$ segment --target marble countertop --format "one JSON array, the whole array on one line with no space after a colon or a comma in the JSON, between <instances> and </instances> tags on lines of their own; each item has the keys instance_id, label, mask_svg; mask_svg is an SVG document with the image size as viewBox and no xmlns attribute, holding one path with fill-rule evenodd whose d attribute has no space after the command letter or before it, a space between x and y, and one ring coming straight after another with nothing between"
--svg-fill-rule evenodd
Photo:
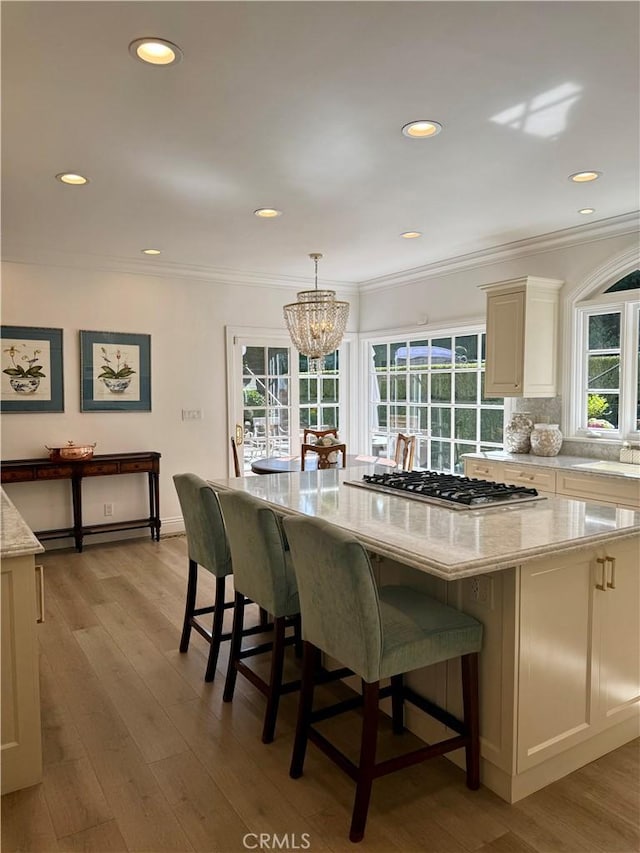
<instances>
[{"instance_id":1,"label":"marble countertop","mask_svg":"<svg viewBox=\"0 0 640 853\"><path fill-rule=\"evenodd\" d=\"M33 554L43 552L44 548L35 536L4 491L0 490L1 501L0 506L0 515L1 519L0 532L1 541L0 550L0 557L5 558Z\"/></svg>"},{"instance_id":2,"label":"marble countertop","mask_svg":"<svg viewBox=\"0 0 640 853\"><path fill-rule=\"evenodd\" d=\"M490 451L465 454L463 458L493 462L503 462L521 465L531 465L559 470L569 470L635 479L640 479L640 466L636 464L624 463L613 460L599 460L591 458L566 455L560 455L553 457L542 457L531 454L516 454L503 451Z\"/></svg>"},{"instance_id":3,"label":"marble countertop","mask_svg":"<svg viewBox=\"0 0 640 853\"><path fill-rule=\"evenodd\" d=\"M370 550L423 571L450 580L506 568L532 560L553 552L570 551L640 534L640 512L576 500L553 497L524 504L472 510L450 510L397 496L383 494L351 486L345 481L361 479L362 472L350 468L293 474L279 474L211 481L214 488L239 489L264 500L283 514L303 514L322 518L353 534Z\"/></svg>"}]
</instances>

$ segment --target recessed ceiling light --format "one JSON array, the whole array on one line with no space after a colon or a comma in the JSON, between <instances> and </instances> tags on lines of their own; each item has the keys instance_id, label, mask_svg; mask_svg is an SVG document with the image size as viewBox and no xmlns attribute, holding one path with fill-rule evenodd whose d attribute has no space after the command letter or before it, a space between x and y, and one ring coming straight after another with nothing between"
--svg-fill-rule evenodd
<instances>
[{"instance_id":1,"label":"recessed ceiling light","mask_svg":"<svg viewBox=\"0 0 640 853\"><path fill-rule=\"evenodd\" d=\"M599 178L602 174L602 172L594 171L581 171L573 174L569 176L569 180L577 183L590 182L595 180Z\"/></svg>"},{"instance_id":2,"label":"recessed ceiling light","mask_svg":"<svg viewBox=\"0 0 640 853\"><path fill-rule=\"evenodd\" d=\"M78 174L72 173L60 173L55 176L57 180L66 184L79 186L84 185L88 183L88 178Z\"/></svg>"},{"instance_id":3,"label":"recessed ceiling light","mask_svg":"<svg viewBox=\"0 0 640 853\"><path fill-rule=\"evenodd\" d=\"M405 239L412 239L417 238L422 236L422 232L416 231L407 231L402 233L401 232L400 236Z\"/></svg>"},{"instance_id":4,"label":"recessed ceiling light","mask_svg":"<svg viewBox=\"0 0 640 853\"><path fill-rule=\"evenodd\" d=\"M436 121L428 120L418 120L406 124L402 129L402 133L409 138L428 138L436 135L440 133L442 129L442 125Z\"/></svg>"},{"instance_id":5,"label":"recessed ceiling light","mask_svg":"<svg viewBox=\"0 0 640 853\"><path fill-rule=\"evenodd\" d=\"M133 41L129 46L129 51L134 58L146 63L156 65L166 65L177 64L182 60L183 56L182 50L176 45L164 39L152 37L145 37Z\"/></svg>"},{"instance_id":6,"label":"recessed ceiling light","mask_svg":"<svg viewBox=\"0 0 640 853\"><path fill-rule=\"evenodd\" d=\"M282 212L276 209L268 208L262 208L254 211L254 215L261 218L272 218L277 217L282 215Z\"/></svg>"},{"instance_id":7,"label":"recessed ceiling light","mask_svg":"<svg viewBox=\"0 0 640 853\"><path fill-rule=\"evenodd\" d=\"M587 215L595 213L595 209L593 208L582 208L584 209L579 209L578 212L579 213L583 215Z\"/></svg>"},{"instance_id":8,"label":"recessed ceiling light","mask_svg":"<svg viewBox=\"0 0 640 853\"><path fill-rule=\"evenodd\" d=\"M161 250L152 248L147 248L149 249L145 249L141 250L141 252L147 255L157 255L161 254Z\"/></svg>"}]
</instances>

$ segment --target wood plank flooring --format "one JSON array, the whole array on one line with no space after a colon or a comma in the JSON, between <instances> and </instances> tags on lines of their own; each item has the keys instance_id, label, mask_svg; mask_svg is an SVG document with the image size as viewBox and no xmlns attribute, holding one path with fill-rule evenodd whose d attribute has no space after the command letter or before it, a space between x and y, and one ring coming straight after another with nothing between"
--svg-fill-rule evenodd
<instances>
[{"instance_id":1,"label":"wood plank flooring","mask_svg":"<svg viewBox=\"0 0 640 853\"><path fill-rule=\"evenodd\" d=\"M208 647L194 631L187 655L177 652L186 590L186 542L182 536L154 542L143 540L106 546L90 545L83 554L57 551L45 555L46 621L39 628L44 764L43 784L2 797L2 851L17 851L208 851L212 853L242 853L247 833L277 834L283 849L304 849L308 839L311 851L429 851L435 853L636 853L640 849L638 742L631 743L516 804L510 806L486 789L468 792L462 772L442 757L375 782L365 841L356 848L347 841L354 784L310 745L303 779L290 780L288 770L296 707L295 694L282 699L275 742L267 747L260 742L264 698L240 677L232 705L221 703L228 644L223 644L214 684L203 682ZM355 745L360 720L355 713L326 723L347 747ZM213 600L213 583L203 572L198 606ZM380 758L395 738L384 723ZM323 690L347 690L341 684ZM246 844L258 844L253 835Z\"/></svg>"}]
</instances>

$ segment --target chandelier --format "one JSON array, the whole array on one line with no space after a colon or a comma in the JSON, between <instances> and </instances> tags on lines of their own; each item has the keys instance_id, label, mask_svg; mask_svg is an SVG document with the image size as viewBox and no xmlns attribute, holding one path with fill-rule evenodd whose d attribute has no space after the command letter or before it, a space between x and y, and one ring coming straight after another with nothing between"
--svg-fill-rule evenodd
<instances>
[{"instance_id":1,"label":"chandelier","mask_svg":"<svg viewBox=\"0 0 640 853\"><path fill-rule=\"evenodd\" d=\"M324 356L334 352L339 346L345 331L349 312L349 303L335 300L335 290L318 290L318 262L323 256L317 252L309 255L315 265L315 290L297 292L297 302L285 305L283 309L286 323L292 342L298 351L309 358L309 372L321 372L324 365Z\"/></svg>"}]
</instances>

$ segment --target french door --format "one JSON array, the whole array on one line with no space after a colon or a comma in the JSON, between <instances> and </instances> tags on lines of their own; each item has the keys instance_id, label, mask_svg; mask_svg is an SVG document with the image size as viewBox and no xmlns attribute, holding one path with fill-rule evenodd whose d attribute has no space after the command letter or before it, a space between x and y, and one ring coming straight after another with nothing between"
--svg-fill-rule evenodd
<instances>
[{"instance_id":1,"label":"french door","mask_svg":"<svg viewBox=\"0 0 640 853\"><path fill-rule=\"evenodd\" d=\"M271 456L295 456L299 454L303 428L338 428L346 439L346 376L347 344L325 359L325 368L321 374L309 374L307 359L296 351L286 333L262 332L258 330L227 327L228 396L229 434L236 440L241 472L250 472L253 459Z\"/></svg>"}]
</instances>

